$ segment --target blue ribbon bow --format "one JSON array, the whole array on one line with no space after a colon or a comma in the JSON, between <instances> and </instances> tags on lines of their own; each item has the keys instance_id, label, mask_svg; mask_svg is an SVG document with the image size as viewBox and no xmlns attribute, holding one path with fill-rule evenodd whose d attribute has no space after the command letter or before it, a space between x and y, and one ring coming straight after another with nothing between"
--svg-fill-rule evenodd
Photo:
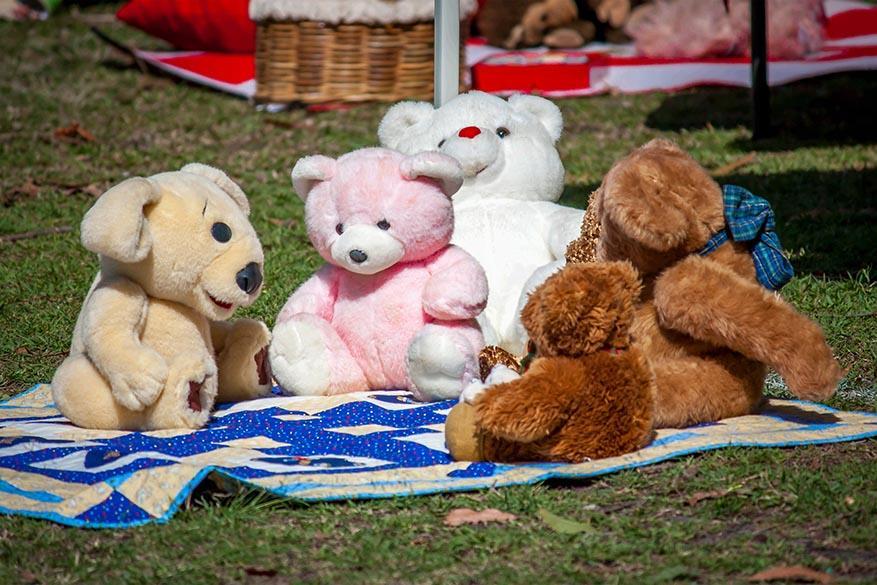
<instances>
[{"instance_id":1,"label":"blue ribbon bow","mask_svg":"<svg viewBox=\"0 0 877 585\"><path fill-rule=\"evenodd\" d=\"M699 254L704 256L714 251L730 238L736 242L748 242L756 271L756 277L763 286L771 290L778 290L794 276L793 266L783 254L779 238L775 231L775 215L768 201L739 186L725 184L723 188L724 210L726 227L713 235Z\"/></svg>"}]
</instances>

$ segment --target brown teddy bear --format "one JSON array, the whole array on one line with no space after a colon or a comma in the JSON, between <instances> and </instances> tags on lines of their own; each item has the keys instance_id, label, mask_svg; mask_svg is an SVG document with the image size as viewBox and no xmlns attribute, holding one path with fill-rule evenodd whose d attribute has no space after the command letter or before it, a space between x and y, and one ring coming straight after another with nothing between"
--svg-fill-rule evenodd
<instances>
[{"instance_id":1,"label":"brown teddy bear","mask_svg":"<svg viewBox=\"0 0 877 585\"><path fill-rule=\"evenodd\" d=\"M263 253L255 231L248 220L249 206L245 193L221 171L203 164L188 164L181 171L125 180L102 195L82 220L81 235L84 247L100 256L100 270L84 302L74 332L70 354L56 371L51 387L58 409L78 426L103 429L147 430L179 427L196 428L206 423L215 400L239 400L264 395L271 390L271 377L266 357L270 334L263 323L246 319L225 323L237 307L250 305L261 293Z\"/></svg>"},{"instance_id":2,"label":"brown teddy bear","mask_svg":"<svg viewBox=\"0 0 877 585\"><path fill-rule=\"evenodd\" d=\"M639 271L644 288L631 330L636 345L648 359L655 376L657 389L655 427L680 427L754 412L760 404L768 365L782 375L792 392L803 399L824 400L832 395L845 372L836 362L820 328L789 305L773 289L778 289L792 274L774 233L773 213L766 201L734 186L721 188L698 163L669 140L653 140L614 165L592 196L581 239L569 245L568 260L628 261Z\"/></svg>"},{"instance_id":3,"label":"brown teddy bear","mask_svg":"<svg viewBox=\"0 0 877 585\"><path fill-rule=\"evenodd\" d=\"M446 422L446 445L455 460L583 462L588 459L619 455L645 446L652 437L655 389L652 375L640 349L631 346L630 328L641 286L634 269L626 262L571 264L547 279L530 296L521 317L535 347L535 357L522 376L502 365L495 367L484 383L473 383L464 391L463 398L450 412Z\"/></svg>"}]
</instances>

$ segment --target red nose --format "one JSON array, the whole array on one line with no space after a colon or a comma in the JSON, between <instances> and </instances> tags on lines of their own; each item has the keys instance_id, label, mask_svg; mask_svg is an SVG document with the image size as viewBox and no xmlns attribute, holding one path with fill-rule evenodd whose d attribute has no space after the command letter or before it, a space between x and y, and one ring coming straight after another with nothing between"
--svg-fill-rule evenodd
<instances>
[{"instance_id":1,"label":"red nose","mask_svg":"<svg viewBox=\"0 0 877 585\"><path fill-rule=\"evenodd\" d=\"M479 135L481 131L478 127L472 126L462 128L458 133L458 136L462 138L472 139Z\"/></svg>"}]
</instances>

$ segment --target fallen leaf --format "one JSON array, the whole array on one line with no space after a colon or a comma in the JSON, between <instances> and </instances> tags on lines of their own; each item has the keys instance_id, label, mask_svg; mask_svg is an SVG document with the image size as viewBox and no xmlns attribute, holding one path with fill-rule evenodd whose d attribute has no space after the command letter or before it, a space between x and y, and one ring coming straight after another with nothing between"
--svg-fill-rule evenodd
<instances>
[{"instance_id":1,"label":"fallen leaf","mask_svg":"<svg viewBox=\"0 0 877 585\"><path fill-rule=\"evenodd\" d=\"M511 521L517 518L515 515L491 508L480 511L476 511L469 508L457 508L448 513L444 520L445 525L451 527L455 527L463 525L478 524L494 522L498 522L502 523Z\"/></svg>"},{"instance_id":2,"label":"fallen leaf","mask_svg":"<svg viewBox=\"0 0 877 585\"><path fill-rule=\"evenodd\" d=\"M845 504L849 506L853 506L855 504L855 500L854 498L850 496L846 496L844 500Z\"/></svg>"},{"instance_id":3,"label":"fallen leaf","mask_svg":"<svg viewBox=\"0 0 877 585\"><path fill-rule=\"evenodd\" d=\"M89 184L79 189L84 193L96 198L100 197L103 193L103 189L95 184Z\"/></svg>"},{"instance_id":4,"label":"fallen leaf","mask_svg":"<svg viewBox=\"0 0 877 585\"><path fill-rule=\"evenodd\" d=\"M38 583L39 579L35 574L30 571L26 570L22 570L19 574L20 579L22 583L30 584L33 583Z\"/></svg>"},{"instance_id":5,"label":"fallen leaf","mask_svg":"<svg viewBox=\"0 0 877 585\"><path fill-rule=\"evenodd\" d=\"M22 199L37 197L41 188L29 178L21 185L10 190L3 195L2 200L2 205L5 207L10 207L18 201Z\"/></svg>"},{"instance_id":6,"label":"fallen leaf","mask_svg":"<svg viewBox=\"0 0 877 585\"><path fill-rule=\"evenodd\" d=\"M832 583L833 579L831 575L799 565L789 566L779 565L759 572L749 577L749 582L762 582L783 580L787 581L810 582L824 584Z\"/></svg>"},{"instance_id":7,"label":"fallen leaf","mask_svg":"<svg viewBox=\"0 0 877 585\"><path fill-rule=\"evenodd\" d=\"M294 219L289 219L269 218L269 223L278 226L286 228L290 228L297 227L300 223Z\"/></svg>"},{"instance_id":8,"label":"fallen leaf","mask_svg":"<svg viewBox=\"0 0 877 585\"><path fill-rule=\"evenodd\" d=\"M543 522L549 526L553 530L562 534L576 534L591 530L590 524L580 522L561 517L543 508L539 508L538 513Z\"/></svg>"},{"instance_id":9,"label":"fallen leaf","mask_svg":"<svg viewBox=\"0 0 877 585\"><path fill-rule=\"evenodd\" d=\"M60 140L70 142L92 142L96 141L95 136L77 122L73 122L67 126L54 129L54 137Z\"/></svg>"},{"instance_id":10,"label":"fallen leaf","mask_svg":"<svg viewBox=\"0 0 877 585\"><path fill-rule=\"evenodd\" d=\"M720 498L728 494L730 490L714 490L710 491L696 492L690 496L686 502L687 506L693 506L704 500Z\"/></svg>"},{"instance_id":11,"label":"fallen leaf","mask_svg":"<svg viewBox=\"0 0 877 585\"><path fill-rule=\"evenodd\" d=\"M22 346L15 349L14 353L18 355L26 355L30 354L30 352L28 348Z\"/></svg>"},{"instance_id":12,"label":"fallen leaf","mask_svg":"<svg viewBox=\"0 0 877 585\"><path fill-rule=\"evenodd\" d=\"M757 160L757 156L755 152L751 152L719 167L712 172L712 176L714 177L727 175L737 170L753 163Z\"/></svg>"},{"instance_id":13,"label":"fallen leaf","mask_svg":"<svg viewBox=\"0 0 877 585\"><path fill-rule=\"evenodd\" d=\"M252 576L273 577L277 575L279 571L272 569L268 569L257 567L245 567L244 570L246 574Z\"/></svg>"}]
</instances>

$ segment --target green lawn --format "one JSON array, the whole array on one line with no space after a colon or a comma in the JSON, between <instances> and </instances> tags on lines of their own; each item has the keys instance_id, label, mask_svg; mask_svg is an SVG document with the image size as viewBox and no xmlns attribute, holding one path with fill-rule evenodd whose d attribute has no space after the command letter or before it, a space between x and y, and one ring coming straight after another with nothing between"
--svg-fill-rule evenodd
<instances>
[{"instance_id":1,"label":"green lawn","mask_svg":"<svg viewBox=\"0 0 877 585\"><path fill-rule=\"evenodd\" d=\"M116 532L78 530L22 518L0 518L0 583L134 582L231 583L323 582L327 583L684 582L741 582L756 571L777 564L802 564L834 574L841 582L877 582L877 440L795 449L729 449L585 482L544 484L460 495L309 505L245 494L228 497L206 485L169 524ZM266 254L266 288L259 302L243 313L271 322L289 293L320 264L303 231L301 203L292 192L287 173L297 157L317 151L335 155L374 143L377 124L386 106L372 105L320 115L298 111L267 115L234 98L144 74L87 32L93 22L123 39L147 46L152 42L111 22L106 7L30 25L0 23L0 236L47 228L73 228L70 232L0 244L0 397L50 379L67 348L79 306L97 267L95 259L78 245L78 223L97 193L129 176L178 168L191 160L225 168L248 191ZM566 203L581 206L615 159L653 136L675 139L711 170L756 151L755 161L725 177L771 199L778 215L779 231L800 273L782 294L821 325L849 373L831 406L877 411L877 237L877 115L877 74L863 73L804 82L775 90L773 106L778 137L755 145L748 140L749 104L746 91L726 89L695 90L674 95L612 96L559 102L567 124L560 146L567 168ZM519 516L511 524L451 529L442 525L443 514L458 506L499 508ZM543 509L588 526L575 536L554 532L539 518ZM55 130L77 122L96 139L57 139ZM774 377L768 382L772 395L785 395L782 381ZM713 497L689 503L698 492L711 492Z\"/></svg>"}]
</instances>

